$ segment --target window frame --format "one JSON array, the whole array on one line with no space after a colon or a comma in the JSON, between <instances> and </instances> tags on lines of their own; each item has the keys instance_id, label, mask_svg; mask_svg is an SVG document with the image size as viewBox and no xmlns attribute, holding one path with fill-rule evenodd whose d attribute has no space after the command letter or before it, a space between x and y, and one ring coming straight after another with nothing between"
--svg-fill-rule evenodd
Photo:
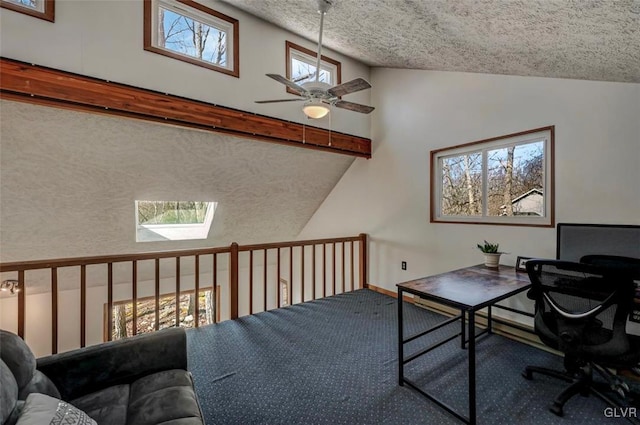
<instances>
[{"instance_id":1,"label":"window frame","mask_svg":"<svg viewBox=\"0 0 640 425\"><path fill-rule=\"evenodd\" d=\"M311 50L287 40L285 42L285 77L291 81L291 64L292 58L296 53L303 58L307 56L312 58L314 62L310 64L315 67L317 60L317 53ZM335 82L332 80L332 86L340 85L342 81L341 74L341 62L340 62L325 55L321 55L321 70L324 63L336 68L335 69ZM286 87L286 92L293 94L297 94L288 87Z\"/></svg>"},{"instance_id":2,"label":"window frame","mask_svg":"<svg viewBox=\"0 0 640 425\"><path fill-rule=\"evenodd\" d=\"M212 9L205 6L192 0L144 0L144 50L226 74L234 77L239 78L239 20ZM199 20L203 20L199 17L203 14L211 16L216 20L223 21L230 26L227 32L227 61L228 67L219 66L157 45L157 36L153 37L155 33L154 28L157 28L157 11L162 2L174 8L178 9L187 16ZM208 25L218 27L205 22Z\"/></svg>"},{"instance_id":3,"label":"window frame","mask_svg":"<svg viewBox=\"0 0 640 425\"><path fill-rule=\"evenodd\" d=\"M41 19L51 22L55 22L55 0L40 0L43 5L42 10L36 9L31 8L17 3L6 0L0 0L0 7L20 13L24 14Z\"/></svg>"},{"instance_id":4,"label":"window frame","mask_svg":"<svg viewBox=\"0 0 640 425\"><path fill-rule=\"evenodd\" d=\"M430 151L430 223L448 223L515 226L544 227L555 227L555 125L505 135ZM482 163L482 192L483 210L481 216L441 216L442 192L442 159L450 156L483 152L515 145L521 145L538 139L537 134L548 132L548 137L544 138L543 174L544 178L544 207L545 215L540 217L524 215L520 216L486 216L487 194L487 170L486 155L483 154Z\"/></svg>"}]
</instances>

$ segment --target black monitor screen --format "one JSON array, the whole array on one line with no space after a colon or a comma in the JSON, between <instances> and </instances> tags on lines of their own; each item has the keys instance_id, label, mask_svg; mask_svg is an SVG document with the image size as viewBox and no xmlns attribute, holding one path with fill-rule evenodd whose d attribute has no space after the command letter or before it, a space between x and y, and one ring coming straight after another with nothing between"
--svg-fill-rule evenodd
<instances>
[{"instance_id":1,"label":"black monitor screen","mask_svg":"<svg viewBox=\"0 0 640 425\"><path fill-rule=\"evenodd\" d=\"M621 225L587 224L559 223L557 227L557 249L556 253L557 259L578 262L582 256L593 254L604 255L613 255L640 258L640 225Z\"/></svg>"}]
</instances>

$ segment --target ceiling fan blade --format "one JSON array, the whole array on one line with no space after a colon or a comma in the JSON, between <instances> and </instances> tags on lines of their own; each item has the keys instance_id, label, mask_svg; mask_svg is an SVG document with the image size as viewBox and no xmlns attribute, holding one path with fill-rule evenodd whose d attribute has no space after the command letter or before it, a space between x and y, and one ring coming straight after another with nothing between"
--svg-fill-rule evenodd
<instances>
[{"instance_id":1,"label":"ceiling fan blade","mask_svg":"<svg viewBox=\"0 0 640 425\"><path fill-rule=\"evenodd\" d=\"M367 114L372 112L375 108L370 106L341 100L334 103L334 106L345 109L361 113Z\"/></svg>"},{"instance_id":2,"label":"ceiling fan blade","mask_svg":"<svg viewBox=\"0 0 640 425\"><path fill-rule=\"evenodd\" d=\"M306 99L302 98L296 98L292 99L287 99L267 100L263 100L255 101L255 103L263 104L264 103L269 103L288 102L299 101L303 101Z\"/></svg>"},{"instance_id":3,"label":"ceiling fan blade","mask_svg":"<svg viewBox=\"0 0 640 425\"><path fill-rule=\"evenodd\" d=\"M328 89L327 92L337 97L343 96L347 94L371 88L371 85L365 80L361 78L357 78L347 82Z\"/></svg>"},{"instance_id":4,"label":"ceiling fan blade","mask_svg":"<svg viewBox=\"0 0 640 425\"><path fill-rule=\"evenodd\" d=\"M265 75L285 85L297 93L301 95L307 92L307 90L303 87L295 83L280 75L276 74L267 74Z\"/></svg>"}]
</instances>

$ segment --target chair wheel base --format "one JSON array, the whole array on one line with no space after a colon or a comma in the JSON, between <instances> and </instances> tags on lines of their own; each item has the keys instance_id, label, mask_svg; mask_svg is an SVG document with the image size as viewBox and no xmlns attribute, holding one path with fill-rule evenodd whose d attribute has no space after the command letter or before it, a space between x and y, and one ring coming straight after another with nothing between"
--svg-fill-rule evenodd
<instances>
[{"instance_id":1,"label":"chair wheel base","mask_svg":"<svg viewBox=\"0 0 640 425\"><path fill-rule=\"evenodd\" d=\"M556 415L556 416L563 417L564 414L562 406L556 403L554 403L549 409L552 413Z\"/></svg>"}]
</instances>

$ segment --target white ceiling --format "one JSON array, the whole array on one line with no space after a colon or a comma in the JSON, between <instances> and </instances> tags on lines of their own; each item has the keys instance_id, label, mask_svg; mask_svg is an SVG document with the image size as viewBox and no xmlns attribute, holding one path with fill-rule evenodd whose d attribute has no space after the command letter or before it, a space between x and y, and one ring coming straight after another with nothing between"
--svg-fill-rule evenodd
<instances>
[{"instance_id":1,"label":"white ceiling","mask_svg":"<svg viewBox=\"0 0 640 425\"><path fill-rule=\"evenodd\" d=\"M334 4L325 18L323 45L372 66L436 70L626 82L640 82L640 0L340 0L332 0ZM227 3L311 40L317 41L319 25L316 0L222 0Z\"/></svg>"}]
</instances>

